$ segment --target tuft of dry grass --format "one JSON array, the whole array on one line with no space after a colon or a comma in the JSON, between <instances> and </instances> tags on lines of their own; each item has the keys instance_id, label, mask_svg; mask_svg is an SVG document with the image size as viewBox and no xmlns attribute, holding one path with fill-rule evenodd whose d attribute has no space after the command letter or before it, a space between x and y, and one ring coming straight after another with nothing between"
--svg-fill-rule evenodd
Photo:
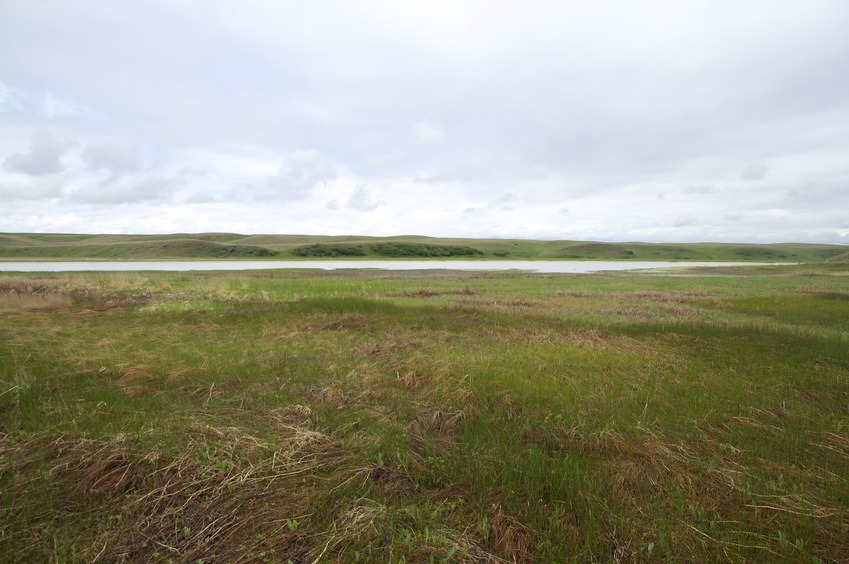
<instances>
[{"instance_id":1,"label":"tuft of dry grass","mask_svg":"<svg viewBox=\"0 0 849 564\"><path fill-rule=\"evenodd\" d=\"M399 293L389 294L393 297L407 297L426 298L447 295L474 296L478 294L477 290L468 286L467 286L454 290L435 290L426 288L422 288L415 290L407 290Z\"/></svg>"},{"instance_id":2,"label":"tuft of dry grass","mask_svg":"<svg viewBox=\"0 0 849 564\"><path fill-rule=\"evenodd\" d=\"M0 311L7 312L52 312L64 309L71 305L71 300L68 296L59 294L21 295L4 295L0 294Z\"/></svg>"},{"instance_id":3,"label":"tuft of dry grass","mask_svg":"<svg viewBox=\"0 0 849 564\"><path fill-rule=\"evenodd\" d=\"M489 521L491 525L488 542L499 556L508 562L517 563L533 562L533 547L527 527L514 515L506 511L499 503L493 506Z\"/></svg>"},{"instance_id":4,"label":"tuft of dry grass","mask_svg":"<svg viewBox=\"0 0 849 564\"><path fill-rule=\"evenodd\" d=\"M61 284L51 280L43 280L36 278L0 278L0 312L51 312L66 308L71 305L72 301L67 289Z\"/></svg>"},{"instance_id":5,"label":"tuft of dry grass","mask_svg":"<svg viewBox=\"0 0 849 564\"><path fill-rule=\"evenodd\" d=\"M598 294L596 292L580 290L556 290L553 294L557 297L572 297L579 298L592 297Z\"/></svg>"},{"instance_id":6,"label":"tuft of dry grass","mask_svg":"<svg viewBox=\"0 0 849 564\"><path fill-rule=\"evenodd\" d=\"M397 379L402 385L411 390L417 390L421 389L426 380L425 376L418 371L414 369L408 371L402 376L399 371L396 375Z\"/></svg>"},{"instance_id":7,"label":"tuft of dry grass","mask_svg":"<svg viewBox=\"0 0 849 564\"><path fill-rule=\"evenodd\" d=\"M121 435L104 441L66 435L42 435L13 440L7 435L0 436L0 473L14 472L27 465L44 465L53 494L53 507L61 507L65 519L93 519L101 524L90 537L73 539L77 557L91 562L107 556L111 560L195 562L205 561L249 562L272 555L274 559L302 561L316 550L313 541L299 532L293 522L307 520L311 502L319 495L316 480L319 475L331 477L340 470L347 456L329 437L295 425L282 424L276 449L236 428L213 428L196 422L184 453L178 456L134 452ZM39 560L37 549L44 546L49 529L29 528L21 521L16 531L0 530L0 545L10 542L13 534L16 558L22 561ZM31 499L26 503L38 511L39 499ZM15 488L27 488L36 484L12 484Z\"/></svg>"},{"instance_id":8,"label":"tuft of dry grass","mask_svg":"<svg viewBox=\"0 0 849 564\"><path fill-rule=\"evenodd\" d=\"M310 385L300 390L305 397L311 400L328 406L335 409L341 409L350 403L350 399L342 392L334 387L330 386L325 386L321 387Z\"/></svg>"}]
</instances>

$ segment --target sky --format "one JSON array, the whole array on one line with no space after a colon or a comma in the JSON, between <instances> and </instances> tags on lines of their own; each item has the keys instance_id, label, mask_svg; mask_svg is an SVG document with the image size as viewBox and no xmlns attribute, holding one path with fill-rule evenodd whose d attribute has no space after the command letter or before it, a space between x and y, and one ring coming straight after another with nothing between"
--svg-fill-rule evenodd
<instances>
[{"instance_id":1,"label":"sky","mask_svg":"<svg viewBox=\"0 0 849 564\"><path fill-rule=\"evenodd\" d=\"M849 3L844 0L402 0L132 0L0 0L0 232L79 233L182 233L205 232L389 235L664 242L849 243Z\"/></svg>"}]
</instances>

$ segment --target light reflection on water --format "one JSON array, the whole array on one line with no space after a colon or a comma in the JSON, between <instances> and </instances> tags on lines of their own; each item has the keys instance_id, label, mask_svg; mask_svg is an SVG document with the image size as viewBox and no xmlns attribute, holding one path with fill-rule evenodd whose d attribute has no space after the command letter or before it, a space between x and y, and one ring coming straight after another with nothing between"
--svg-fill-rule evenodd
<instances>
[{"instance_id":1,"label":"light reflection on water","mask_svg":"<svg viewBox=\"0 0 849 564\"><path fill-rule=\"evenodd\" d=\"M225 271L291 269L320 269L325 270L348 269L418 270L485 270L494 271L517 270L545 273L590 273L602 271L616 271L690 267L701 266L751 266L764 263L714 262L623 261L467 261L459 260L373 261L329 260L311 261L136 261L132 262L104 261L54 262L0 262L0 272L61 272L84 271L112 272L133 271Z\"/></svg>"}]
</instances>

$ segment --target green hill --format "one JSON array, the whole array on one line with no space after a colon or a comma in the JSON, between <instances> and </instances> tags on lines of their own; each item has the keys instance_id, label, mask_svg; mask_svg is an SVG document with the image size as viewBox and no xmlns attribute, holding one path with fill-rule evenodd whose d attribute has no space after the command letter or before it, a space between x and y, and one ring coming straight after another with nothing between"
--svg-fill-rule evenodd
<instances>
[{"instance_id":1,"label":"green hill","mask_svg":"<svg viewBox=\"0 0 849 564\"><path fill-rule=\"evenodd\" d=\"M439 238L409 235L390 237L294 235L245 235L230 233L143 235L32 234L0 233L0 260L77 259L126 260L149 259L221 259L372 258L457 258L531 260L723 261L808 263L846 260L847 246L791 243L765 245L708 243L678 244L659 244L635 242L610 243L589 241Z\"/></svg>"},{"instance_id":2,"label":"green hill","mask_svg":"<svg viewBox=\"0 0 849 564\"><path fill-rule=\"evenodd\" d=\"M80 239L73 236L42 237L34 236L30 242L21 237L2 236L0 240L0 257L22 259L40 258L61 259L182 259L193 258L204 259L274 257L278 252L261 246L234 244L210 241L205 238L154 238L140 237L134 240L126 240L109 236L97 236Z\"/></svg>"}]
</instances>

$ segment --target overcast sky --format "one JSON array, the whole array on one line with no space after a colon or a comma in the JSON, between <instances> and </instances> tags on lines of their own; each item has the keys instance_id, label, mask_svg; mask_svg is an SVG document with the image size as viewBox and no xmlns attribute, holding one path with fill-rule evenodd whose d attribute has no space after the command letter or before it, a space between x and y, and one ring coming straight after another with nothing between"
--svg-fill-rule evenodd
<instances>
[{"instance_id":1,"label":"overcast sky","mask_svg":"<svg viewBox=\"0 0 849 564\"><path fill-rule=\"evenodd\" d=\"M237 1L195 0L0 0L0 232L166 233L211 232L458 236L629 241L849 242L849 4L846 0L560 1L439 0Z\"/></svg>"}]
</instances>

